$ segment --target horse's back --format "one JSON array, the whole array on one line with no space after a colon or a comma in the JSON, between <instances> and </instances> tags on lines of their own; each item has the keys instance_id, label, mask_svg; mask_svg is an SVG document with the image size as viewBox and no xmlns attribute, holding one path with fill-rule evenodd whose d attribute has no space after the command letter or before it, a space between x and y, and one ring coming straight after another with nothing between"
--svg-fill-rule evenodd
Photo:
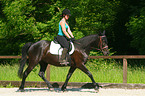
<instances>
[{"instance_id":1,"label":"horse's back","mask_svg":"<svg viewBox=\"0 0 145 96\"><path fill-rule=\"evenodd\" d=\"M43 50L44 51L46 47L48 47L50 45L50 41L44 40L40 40L42 41L39 41L31 45L28 51L28 53L37 54L39 53L39 55L41 51L41 54Z\"/></svg>"},{"instance_id":2,"label":"horse's back","mask_svg":"<svg viewBox=\"0 0 145 96\"><path fill-rule=\"evenodd\" d=\"M31 47L44 47L49 45L50 43L51 42L46 40L42 40L40 41L39 41L33 44Z\"/></svg>"}]
</instances>

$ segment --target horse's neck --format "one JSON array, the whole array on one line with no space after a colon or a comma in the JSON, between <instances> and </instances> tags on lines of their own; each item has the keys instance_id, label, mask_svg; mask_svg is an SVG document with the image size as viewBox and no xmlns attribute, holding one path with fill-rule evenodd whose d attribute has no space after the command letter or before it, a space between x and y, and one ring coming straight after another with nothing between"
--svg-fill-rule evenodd
<instances>
[{"instance_id":1,"label":"horse's neck","mask_svg":"<svg viewBox=\"0 0 145 96\"><path fill-rule=\"evenodd\" d=\"M80 41L81 45L81 47L87 54L88 56L90 52L92 47L95 47L96 44L95 43L98 38L97 37L99 36L95 35L92 35L92 36L84 38Z\"/></svg>"},{"instance_id":2,"label":"horse's neck","mask_svg":"<svg viewBox=\"0 0 145 96\"><path fill-rule=\"evenodd\" d=\"M95 44L93 43L97 40L94 40L90 41L90 43L85 47L85 51L87 54L88 56L91 50L94 46Z\"/></svg>"}]
</instances>

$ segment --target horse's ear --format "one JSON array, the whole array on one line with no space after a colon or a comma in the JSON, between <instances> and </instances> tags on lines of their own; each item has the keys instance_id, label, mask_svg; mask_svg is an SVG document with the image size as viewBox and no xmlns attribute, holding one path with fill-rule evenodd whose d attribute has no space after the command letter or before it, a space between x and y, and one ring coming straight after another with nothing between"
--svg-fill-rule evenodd
<instances>
[{"instance_id":1,"label":"horse's ear","mask_svg":"<svg viewBox=\"0 0 145 96\"><path fill-rule=\"evenodd\" d=\"M103 32L103 35L105 35L105 29Z\"/></svg>"}]
</instances>

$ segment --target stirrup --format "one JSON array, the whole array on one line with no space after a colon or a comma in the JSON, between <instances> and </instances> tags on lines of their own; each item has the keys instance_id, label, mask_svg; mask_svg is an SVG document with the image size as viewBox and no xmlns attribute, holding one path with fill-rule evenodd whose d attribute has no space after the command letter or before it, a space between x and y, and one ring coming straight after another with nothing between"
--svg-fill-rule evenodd
<instances>
[{"instance_id":1,"label":"stirrup","mask_svg":"<svg viewBox=\"0 0 145 96\"><path fill-rule=\"evenodd\" d=\"M66 66L70 63L65 60L59 63L62 65L66 65Z\"/></svg>"}]
</instances>

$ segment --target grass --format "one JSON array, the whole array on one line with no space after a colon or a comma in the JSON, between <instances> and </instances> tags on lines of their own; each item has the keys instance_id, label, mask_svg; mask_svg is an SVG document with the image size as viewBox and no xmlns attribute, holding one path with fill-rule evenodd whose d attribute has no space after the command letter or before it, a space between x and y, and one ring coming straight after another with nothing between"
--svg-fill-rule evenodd
<instances>
[{"instance_id":1,"label":"grass","mask_svg":"<svg viewBox=\"0 0 145 96\"><path fill-rule=\"evenodd\" d=\"M107 60L105 61L101 59L98 60L89 60L89 61L86 66L87 66L88 70L89 69L93 76L96 82L103 83L122 83L123 81L123 72L122 65L119 63L114 62L116 61L111 60ZM15 81L21 81L21 79L17 76L17 72L19 67L18 64L13 64L15 63L11 64L0 65L0 80ZM144 84L145 82L145 71L143 66L139 67L134 67L128 66L128 83L139 83ZM69 67L57 67L51 66L50 69L50 81L53 81L64 82L66 78L67 72L68 74ZM88 76L78 69L74 72L74 73L69 81L70 82L91 82L90 78ZM42 81L42 79L38 76L39 70L40 69L39 66L36 66L32 72L29 75L26 80L27 81ZM25 68L26 69L27 65Z\"/></svg>"},{"instance_id":2,"label":"grass","mask_svg":"<svg viewBox=\"0 0 145 96\"><path fill-rule=\"evenodd\" d=\"M128 79L129 83L140 83L145 84L145 68L143 67L137 67L131 68L132 67L128 68Z\"/></svg>"}]
</instances>

